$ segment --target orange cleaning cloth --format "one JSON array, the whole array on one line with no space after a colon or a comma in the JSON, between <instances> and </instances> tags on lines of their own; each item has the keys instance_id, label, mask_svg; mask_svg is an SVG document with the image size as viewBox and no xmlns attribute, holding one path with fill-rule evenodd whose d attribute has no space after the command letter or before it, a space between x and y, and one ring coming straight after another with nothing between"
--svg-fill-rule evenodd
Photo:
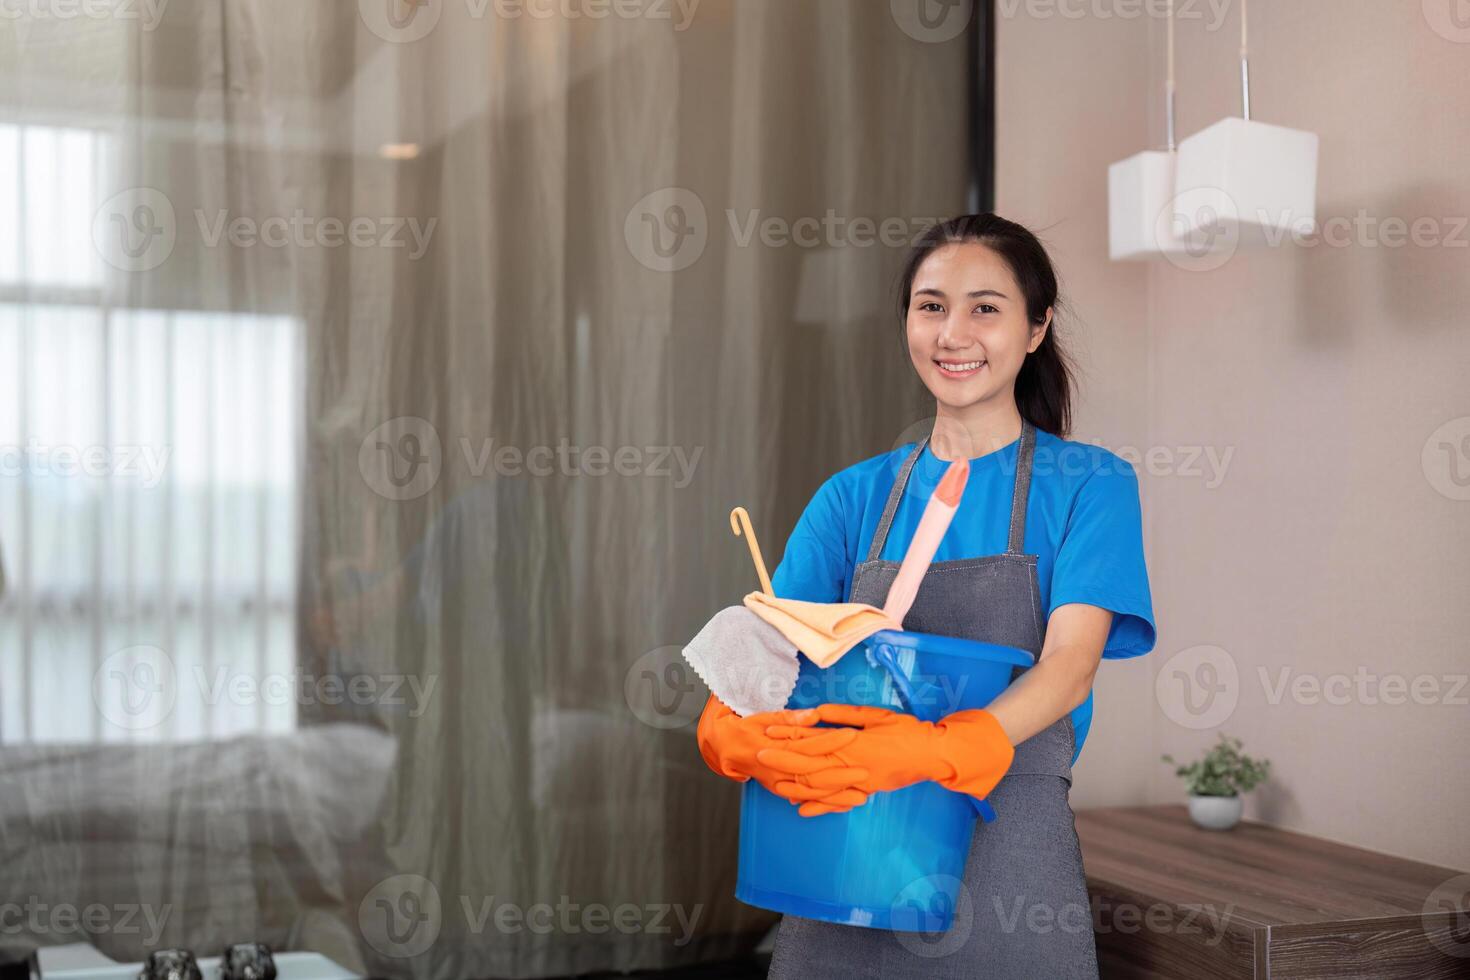
<instances>
[{"instance_id":1,"label":"orange cleaning cloth","mask_svg":"<svg viewBox=\"0 0 1470 980\"><path fill-rule=\"evenodd\" d=\"M780 598L752 591L744 600L745 606L780 632L816 665L823 668L829 667L856 645L876 632L886 629L898 630L902 628L879 609L864 603L818 603Z\"/></svg>"}]
</instances>

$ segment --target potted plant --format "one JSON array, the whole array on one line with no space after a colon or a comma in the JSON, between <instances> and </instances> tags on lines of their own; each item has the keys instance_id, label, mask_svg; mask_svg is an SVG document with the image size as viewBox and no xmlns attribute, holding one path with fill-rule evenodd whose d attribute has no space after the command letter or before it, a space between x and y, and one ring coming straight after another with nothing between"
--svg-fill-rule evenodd
<instances>
[{"instance_id":1,"label":"potted plant","mask_svg":"<svg viewBox=\"0 0 1470 980\"><path fill-rule=\"evenodd\" d=\"M1167 754L1161 757L1164 762L1177 766L1175 774L1184 778L1189 795L1188 803L1191 819L1200 827L1216 830L1228 830L1239 821L1243 806L1242 794L1256 787L1269 776L1270 760L1256 760L1241 753L1242 743L1222 733L1218 742L1199 760L1186 765L1177 765L1173 757Z\"/></svg>"}]
</instances>

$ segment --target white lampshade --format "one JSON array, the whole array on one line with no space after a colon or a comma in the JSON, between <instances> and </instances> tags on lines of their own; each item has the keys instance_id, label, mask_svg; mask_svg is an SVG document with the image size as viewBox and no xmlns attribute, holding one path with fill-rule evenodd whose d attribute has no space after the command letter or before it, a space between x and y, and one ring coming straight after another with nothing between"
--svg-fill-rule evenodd
<instances>
[{"instance_id":1,"label":"white lampshade","mask_svg":"<svg viewBox=\"0 0 1470 980\"><path fill-rule=\"evenodd\" d=\"M1165 151L1146 151L1111 165L1109 169L1109 220L1110 258L1114 261L1132 261L1156 258L1165 252L1179 250L1182 246L1170 222L1159 223L1159 217L1174 198L1175 154Z\"/></svg>"},{"instance_id":2,"label":"white lampshade","mask_svg":"<svg viewBox=\"0 0 1470 980\"><path fill-rule=\"evenodd\" d=\"M1176 225L1185 236L1195 233L1223 234L1245 243L1290 241L1289 232L1310 233L1315 227L1319 137L1313 133L1237 118L1227 118L1179 143L1175 173Z\"/></svg>"}]
</instances>

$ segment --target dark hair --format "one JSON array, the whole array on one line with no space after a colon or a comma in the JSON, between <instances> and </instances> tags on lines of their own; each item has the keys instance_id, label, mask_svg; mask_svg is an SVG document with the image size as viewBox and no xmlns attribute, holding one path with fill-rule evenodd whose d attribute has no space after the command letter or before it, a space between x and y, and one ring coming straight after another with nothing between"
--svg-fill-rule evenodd
<instances>
[{"instance_id":1,"label":"dark hair","mask_svg":"<svg viewBox=\"0 0 1470 980\"><path fill-rule=\"evenodd\" d=\"M1028 320L1037 326L1045 323L1047 310L1058 307L1058 283L1054 268L1044 246L1029 229L992 213L959 216L927 229L915 243L902 274L898 297L900 336L904 336L914 280L924 261L939 247L962 242L976 242L994 250L1007 262L1025 298ZM1072 375L1071 361L1058 341L1055 316L1039 348L1027 355L1015 383L1015 398L1020 414L1035 427L1065 438L1071 429Z\"/></svg>"}]
</instances>

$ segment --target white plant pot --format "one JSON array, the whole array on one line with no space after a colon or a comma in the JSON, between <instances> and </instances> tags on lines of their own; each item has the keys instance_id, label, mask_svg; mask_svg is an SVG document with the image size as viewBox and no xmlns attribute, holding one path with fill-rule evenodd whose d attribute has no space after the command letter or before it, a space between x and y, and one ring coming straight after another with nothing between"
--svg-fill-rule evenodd
<instances>
[{"instance_id":1,"label":"white plant pot","mask_svg":"<svg viewBox=\"0 0 1470 980\"><path fill-rule=\"evenodd\" d=\"M1227 797L1199 796L1191 794L1188 799L1188 807L1190 818L1200 827L1212 830L1229 830L1240 820L1243 808L1243 798L1239 795Z\"/></svg>"}]
</instances>

